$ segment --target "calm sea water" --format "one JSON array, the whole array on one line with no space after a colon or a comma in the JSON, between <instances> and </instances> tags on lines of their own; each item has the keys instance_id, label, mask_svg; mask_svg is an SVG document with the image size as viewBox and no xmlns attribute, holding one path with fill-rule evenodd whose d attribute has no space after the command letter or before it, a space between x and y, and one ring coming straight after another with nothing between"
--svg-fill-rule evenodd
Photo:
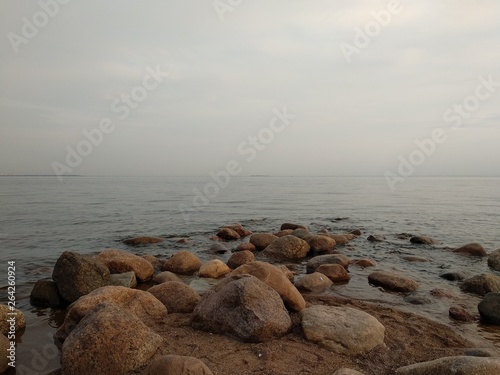
<instances>
[{"instance_id":1,"label":"calm sea water","mask_svg":"<svg viewBox=\"0 0 500 375\"><path fill-rule=\"evenodd\" d=\"M18 363L26 366L25 373L44 373L58 367L58 358L52 354L51 335L60 323L62 312L52 309L38 309L29 304L29 293L37 280L51 275L51 268L61 253L66 250L88 253L95 253L107 247L128 248L120 243L124 238L141 235L162 236L169 238L165 243L130 250L140 254L150 254L167 257L183 247L196 252L204 259L214 257L207 251L212 243L209 239L220 225L240 222L253 232L278 230L282 222L296 222L308 225L314 230L326 228L335 234L360 228L364 235L354 241L345 252L350 257L370 257L379 263L378 269L395 270L417 278L422 285L418 293L429 297L428 291L438 286L458 291L457 285L438 278L443 270L467 268L475 273L490 272L484 259L473 259L452 254L446 247L455 247L471 242L479 242L490 252L500 247L500 178L412 178L399 185L397 192L392 193L383 178L267 177L236 177L208 204L185 215L180 211L179 205L191 206L196 195L193 189L201 190L211 181L209 177L160 177L142 178L68 177L62 182L50 177L0 177L0 242L1 256L0 288L5 292L7 261L15 261L17 268L17 305L26 315L29 325L18 346ZM352 280L346 285L334 287L331 292L365 299L378 299L450 324L447 313L451 301L433 300L431 304L416 307L405 302L402 296L388 294L368 285L367 276L374 269L362 270L351 267ZM477 334L500 348L500 332L494 328L475 324L458 326L467 336ZM396 238L399 233L428 235L439 241L438 247L418 247ZM418 255L431 259L428 263L409 263L401 259L401 255ZM374 244L365 240L369 234L385 235L388 242ZM468 296L462 303L473 311L479 299ZM191 238L190 245L180 245L175 241L184 237ZM6 293L1 293L0 302L6 303Z\"/></svg>"}]
</instances>

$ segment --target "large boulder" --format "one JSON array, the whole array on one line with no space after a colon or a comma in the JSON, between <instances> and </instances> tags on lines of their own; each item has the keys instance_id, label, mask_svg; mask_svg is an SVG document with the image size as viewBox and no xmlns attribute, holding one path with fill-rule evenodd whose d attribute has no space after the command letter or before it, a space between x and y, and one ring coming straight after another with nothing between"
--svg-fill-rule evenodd
<instances>
[{"instance_id":1,"label":"large boulder","mask_svg":"<svg viewBox=\"0 0 500 375\"><path fill-rule=\"evenodd\" d=\"M306 265L307 273L311 273L315 272L317 268L321 265L326 264L339 264L348 270L349 263L350 261L348 257L342 254L329 254L327 255L322 255L314 257L309 260Z\"/></svg>"},{"instance_id":2,"label":"large boulder","mask_svg":"<svg viewBox=\"0 0 500 375\"><path fill-rule=\"evenodd\" d=\"M324 274L327 277L333 282L345 282L349 281L351 277L344 267L338 264L324 264L319 266L316 270L316 272Z\"/></svg>"},{"instance_id":3,"label":"large boulder","mask_svg":"<svg viewBox=\"0 0 500 375\"><path fill-rule=\"evenodd\" d=\"M162 243L166 240L163 238L157 237L143 236L141 237L137 237L124 240L123 243L127 245L136 246L150 244Z\"/></svg>"},{"instance_id":4,"label":"large boulder","mask_svg":"<svg viewBox=\"0 0 500 375\"><path fill-rule=\"evenodd\" d=\"M492 323L496 325L500 325L500 293L488 293L478 305L478 309L481 316L485 321Z\"/></svg>"},{"instance_id":5,"label":"large boulder","mask_svg":"<svg viewBox=\"0 0 500 375\"><path fill-rule=\"evenodd\" d=\"M309 246L311 251L319 253L323 252L327 252L333 250L336 245L336 241L332 238L328 236L322 235L316 235L312 234L304 238Z\"/></svg>"},{"instance_id":6,"label":"large boulder","mask_svg":"<svg viewBox=\"0 0 500 375\"><path fill-rule=\"evenodd\" d=\"M9 313L15 313L16 318L14 327L17 333L21 331L26 327L26 323L25 316L23 312L17 309L11 310L10 306L6 305L0 304L0 334L7 336L10 330L10 322L7 320L12 317Z\"/></svg>"},{"instance_id":7,"label":"large boulder","mask_svg":"<svg viewBox=\"0 0 500 375\"><path fill-rule=\"evenodd\" d=\"M253 244L257 250L261 251L271 244L274 240L278 239L278 237L270 233L255 233L251 235L249 242Z\"/></svg>"},{"instance_id":8,"label":"large boulder","mask_svg":"<svg viewBox=\"0 0 500 375\"><path fill-rule=\"evenodd\" d=\"M496 249L498 250L493 251L488 258L488 266L495 270L500 271L500 249Z\"/></svg>"},{"instance_id":9,"label":"large boulder","mask_svg":"<svg viewBox=\"0 0 500 375\"><path fill-rule=\"evenodd\" d=\"M255 261L255 256L252 251L245 250L244 251L240 251L233 253L229 259L228 258L227 264L231 269L235 269L241 265Z\"/></svg>"},{"instance_id":10,"label":"large boulder","mask_svg":"<svg viewBox=\"0 0 500 375\"><path fill-rule=\"evenodd\" d=\"M460 286L461 291L477 294L483 296L491 292L497 293L500 292L500 277L492 274L484 274L478 275L464 280Z\"/></svg>"},{"instance_id":11,"label":"large boulder","mask_svg":"<svg viewBox=\"0 0 500 375\"><path fill-rule=\"evenodd\" d=\"M231 270L225 263L218 259L213 259L203 264L198 271L198 276L200 277L217 279L222 277L231 272Z\"/></svg>"},{"instance_id":12,"label":"large boulder","mask_svg":"<svg viewBox=\"0 0 500 375\"><path fill-rule=\"evenodd\" d=\"M172 313L176 312L181 313L191 313L201 298L199 294L194 289L182 282L174 281L167 282L151 287L148 291L167 307L168 312Z\"/></svg>"},{"instance_id":13,"label":"large boulder","mask_svg":"<svg viewBox=\"0 0 500 375\"><path fill-rule=\"evenodd\" d=\"M487 256L487 252L486 251L481 244L477 243L471 243L460 247L453 250L454 253L458 253L464 255L474 256L478 256L482 257Z\"/></svg>"},{"instance_id":14,"label":"large boulder","mask_svg":"<svg viewBox=\"0 0 500 375\"><path fill-rule=\"evenodd\" d=\"M31 292L30 297L30 303L35 306L46 307L57 307L65 304L57 288L57 286L53 280L43 279L37 281Z\"/></svg>"},{"instance_id":15,"label":"large boulder","mask_svg":"<svg viewBox=\"0 0 500 375\"><path fill-rule=\"evenodd\" d=\"M90 256L81 255L73 252L66 251L61 254L56 263L53 271L52 278L55 283L60 294L67 302L72 302L100 287L107 285L110 275L110 271L106 265Z\"/></svg>"},{"instance_id":16,"label":"large boulder","mask_svg":"<svg viewBox=\"0 0 500 375\"><path fill-rule=\"evenodd\" d=\"M240 235L234 230L230 228L221 228L219 232L218 231L217 236L225 240L229 241L236 240L240 239Z\"/></svg>"},{"instance_id":17,"label":"large boulder","mask_svg":"<svg viewBox=\"0 0 500 375\"><path fill-rule=\"evenodd\" d=\"M500 372L500 358L490 358L466 356L458 356L456 357L446 357L427 362L424 362L410 365L399 368L396 372L397 375L498 375Z\"/></svg>"},{"instance_id":18,"label":"large boulder","mask_svg":"<svg viewBox=\"0 0 500 375\"><path fill-rule=\"evenodd\" d=\"M338 307L318 305L314 305L305 309L301 312L302 316L302 329L307 339L320 345L336 353L354 356L368 351L384 343L385 327L374 317L360 310L347 307Z\"/></svg>"},{"instance_id":19,"label":"large boulder","mask_svg":"<svg viewBox=\"0 0 500 375\"><path fill-rule=\"evenodd\" d=\"M145 281L150 279L154 273L154 266L147 260L130 252L119 249L106 249L96 256L97 259L107 266L112 273L125 273L131 271L135 272L136 278L140 281Z\"/></svg>"},{"instance_id":20,"label":"large boulder","mask_svg":"<svg viewBox=\"0 0 500 375\"><path fill-rule=\"evenodd\" d=\"M194 357L171 355L164 355L153 360L146 369L146 375L213 375L212 371L200 360Z\"/></svg>"},{"instance_id":21,"label":"large boulder","mask_svg":"<svg viewBox=\"0 0 500 375\"><path fill-rule=\"evenodd\" d=\"M107 286L95 290L87 295L82 297L70 306L63 323L54 335L55 344L60 348L65 340L77 324L98 305L104 302L111 302L123 309L130 315L135 315L148 326L154 326L158 320L164 319L167 315L167 308L156 298L152 294L145 291L118 286Z\"/></svg>"},{"instance_id":22,"label":"large boulder","mask_svg":"<svg viewBox=\"0 0 500 375\"><path fill-rule=\"evenodd\" d=\"M224 280L205 294L195 309L193 315L192 324L194 328L221 334L229 333L236 336L246 342L264 342L283 335L289 331L292 325L291 319L278 293L266 284L255 277L250 275L234 275Z\"/></svg>"},{"instance_id":23,"label":"large boulder","mask_svg":"<svg viewBox=\"0 0 500 375\"><path fill-rule=\"evenodd\" d=\"M268 263L259 261L248 263L239 267L232 272L232 275L239 275L248 274L256 277L274 289L281 297L288 308L293 311L301 311L305 306L305 300L297 289L281 270L274 266Z\"/></svg>"},{"instance_id":24,"label":"large boulder","mask_svg":"<svg viewBox=\"0 0 500 375\"><path fill-rule=\"evenodd\" d=\"M390 272L380 271L376 271L371 273L368 277L369 282L374 285L379 286L387 290L399 292L411 292L417 290L419 286L418 282L408 277L396 273Z\"/></svg>"},{"instance_id":25,"label":"large boulder","mask_svg":"<svg viewBox=\"0 0 500 375\"><path fill-rule=\"evenodd\" d=\"M307 242L301 239L291 235L287 235L279 238L272 242L269 246L265 248L264 253L268 257L281 260L292 259L300 259L306 257L310 249L310 248Z\"/></svg>"},{"instance_id":26,"label":"large boulder","mask_svg":"<svg viewBox=\"0 0 500 375\"><path fill-rule=\"evenodd\" d=\"M315 273L303 275L295 284L296 288L303 291L308 292L318 292L324 290L333 285L333 282L327 277L323 274L318 272L313 272Z\"/></svg>"},{"instance_id":27,"label":"large boulder","mask_svg":"<svg viewBox=\"0 0 500 375\"><path fill-rule=\"evenodd\" d=\"M198 271L202 264L201 260L197 256L191 252L187 251L180 251L174 255L163 264L162 270L171 272L179 274L189 274Z\"/></svg>"},{"instance_id":28,"label":"large boulder","mask_svg":"<svg viewBox=\"0 0 500 375\"><path fill-rule=\"evenodd\" d=\"M104 302L91 310L85 318L81 320L65 341L61 350L61 360L62 372L66 375L90 375L129 374L146 365L157 351L162 343L162 338L151 329L146 326L137 316L128 313L111 302Z\"/></svg>"}]
</instances>

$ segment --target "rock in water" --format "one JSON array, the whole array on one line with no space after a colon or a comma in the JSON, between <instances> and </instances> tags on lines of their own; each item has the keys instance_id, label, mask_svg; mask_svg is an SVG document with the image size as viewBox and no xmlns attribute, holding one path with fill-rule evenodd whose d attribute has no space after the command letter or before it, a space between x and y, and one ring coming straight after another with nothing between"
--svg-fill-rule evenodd
<instances>
[{"instance_id":1,"label":"rock in water","mask_svg":"<svg viewBox=\"0 0 500 375\"><path fill-rule=\"evenodd\" d=\"M198 272L198 276L200 277L217 279L222 277L232 271L225 263L218 259L213 259L203 264L200 268Z\"/></svg>"},{"instance_id":2,"label":"rock in water","mask_svg":"<svg viewBox=\"0 0 500 375\"><path fill-rule=\"evenodd\" d=\"M500 293L488 293L484 298L478 305L478 309L481 316L485 321L492 323L496 325L500 325Z\"/></svg>"},{"instance_id":3,"label":"rock in water","mask_svg":"<svg viewBox=\"0 0 500 375\"><path fill-rule=\"evenodd\" d=\"M23 312L17 309L13 311L10 310L10 306L0 304L0 334L6 336L7 336L10 330L10 324L7 320L11 317L8 313L16 313L15 329L19 337L19 331L23 330L26 326L26 322L25 317Z\"/></svg>"},{"instance_id":4,"label":"rock in water","mask_svg":"<svg viewBox=\"0 0 500 375\"><path fill-rule=\"evenodd\" d=\"M97 259L107 266L112 273L125 273L131 271L135 273L137 279L141 281L149 280L154 275L154 268L151 262L130 252L119 249L106 249L96 256Z\"/></svg>"},{"instance_id":5,"label":"rock in water","mask_svg":"<svg viewBox=\"0 0 500 375\"><path fill-rule=\"evenodd\" d=\"M165 239L164 238L143 236L144 237L139 237L128 239L123 241L124 244L135 246L150 244L161 243L165 241Z\"/></svg>"},{"instance_id":6,"label":"rock in water","mask_svg":"<svg viewBox=\"0 0 500 375\"><path fill-rule=\"evenodd\" d=\"M279 238L278 237L270 233L254 233L250 238L249 242L254 245L256 249L260 251L263 250L268 246L275 240Z\"/></svg>"},{"instance_id":7,"label":"rock in water","mask_svg":"<svg viewBox=\"0 0 500 375\"><path fill-rule=\"evenodd\" d=\"M146 365L159 348L163 341L161 337L149 328L137 317L124 311L111 302L104 302L93 309L85 318L81 320L62 345L61 356L62 372L66 375L91 375L128 374Z\"/></svg>"},{"instance_id":8,"label":"rock in water","mask_svg":"<svg viewBox=\"0 0 500 375\"><path fill-rule=\"evenodd\" d=\"M230 228L221 228L221 229L217 234L217 236L225 240L229 241L236 240L240 239L240 235L234 230Z\"/></svg>"},{"instance_id":9,"label":"rock in water","mask_svg":"<svg viewBox=\"0 0 500 375\"><path fill-rule=\"evenodd\" d=\"M255 256L252 251L244 250L243 251L239 251L232 254L230 258L228 259L227 264L231 269L235 269L240 266L244 264L246 264L255 261Z\"/></svg>"},{"instance_id":10,"label":"rock in water","mask_svg":"<svg viewBox=\"0 0 500 375\"><path fill-rule=\"evenodd\" d=\"M195 290L182 282L170 281L152 287L147 291L150 293L166 306L167 310L171 313L175 312L182 313L191 313L201 298Z\"/></svg>"},{"instance_id":11,"label":"rock in water","mask_svg":"<svg viewBox=\"0 0 500 375\"><path fill-rule=\"evenodd\" d=\"M228 333L236 336L246 342L264 342L283 335L289 331L292 325L291 319L280 297L276 291L252 275L237 275L228 277L205 294L195 309L193 315L192 324L194 328L221 334Z\"/></svg>"},{"instance_id":12,"label":"rock in water","mask_svg":"<svg viewBox=\"0 0 500 375\"><path fill-rule=\"evenodd\" d=\"M46 307L56 307L60 306L64 304L56 285L54 281L45 279L37 281L31 293L30 298L30 303L35 306Z\"/></svg>"},{"instance_id":13,"label":"rock in water","mask_svg":"<svg viewBox=\"0 0 500 375\"><path fill-rule=\"evenodd\" d=\"M292 259L299 259L304 258L307 254L309 252L310 248L307 242L301 239L291 235L287 235L279 238L274 241L268 246L264 249L264 254L269 257L281 260Z\"/></svg>"},{"instance_id":14,"label":"rock in water","mask_svg":"<svg viewBox=\"0 0 500 375\"><path fill-rule=\"evenodd\" d=\"M463 291L476 294L483 296L491 292L497 293L500 292L500 277L492 274L481 274L483 275L478 275L465 280L463 282L460 286L460 289Z\"/></svg>"},{"instance_id":15,"label":"rock in water","mask_svg":"<svg viewBox=\"0 0 500 375\"><path fill-rule=\"evenodd\" d=\"M498 375L500 372L500 359L496 358L488 358L465 356L458 356L456 357L445 357L432 361L419 363L399 368L396 372L397 375Z\"/></svg>"},{"instance_id":16,"label":"rock in water","mask_svg":"<svg viewBox=\"0 0 500 375\"><path fill-rule=\"evenodd\" d=\"M368 277L369 282L374 285L383 287L385 289L398 292L411 292L416 290L419 288L419 284L415 280L395 273L382 271L376 271L371 273Z\"/></svg>"},{"instance_id":17,"label":"rock in water","mask_svg":"<svg viewBox=\"0 0 500 375\"><path fill-rule=\"evenodd\" d=\"M330 251L334 249L336 245L336 241L332 238L328 236L324 235L314 235L312 234L304 238L309 246L311 251L319 253L324 252Z\"/></svg>"},{"instance_id":18,"label":"rock in water","mask_svg":"<svg viewBox=\"0 0 500 375\"><path fill-rule=\"evenodd\" d=\"M488 258L488 266L495 270L500 271L500 249L493 251Z\"/></svg>"},{"instance_id":19,"label":"rock in water","mask_svg":"<svg viewBox=\"0 0 500 375\"><path fill-rule=\"evenodd\" d=\"M485 250L481 244L477 243L471 243L455 249L453 251L454 253L458 253L464 255L474 256L478 256L482 257L487 256L487 254Z\"/></svg>"},{"instance_id":20,"label":"rock in water","mask_svg":"<svg viewBox=\"0 0 500 375\"><path fill-rule=\"evenodd\" d=\"M306 265L307 273L311 273L315 272L317 268L321 265L326 264L339 264L347 270L349 265L350 261L348 257L342 254L329 254L327 255L322 255L314 257L309 260Z\"/></svg>"},{"instance_id":21,"label":"rock in water","mask_svg":"<svg viewBox=\"0 0 500 375\"><path fill-rule=\"evenodd\" d=\"M410 240L411 243L416 244L422 244L429 245L437 243L432 238L425 236L413 236Z\"/></svg>"},{"instance_id":22,"label":"rock in water","mask_svg":"<svg viewBox=\"0 0 500 375\"><path fill-rule=\"evenodd\" d=\"M173 375L171 374L180 375L213 375L212 371L200 360L194 357L171 355L165 355L155 359L151 362L146 371L147 375Z\"/></svg>"},{"instance_id":23,"label":"rock in water","mask_svg":"<svg viewBox=\"0 0 500 375\"><path fill-rule=\"evenodd\" d=\"M0 349L2 354L0 358L0 374L2 374L8 370L9 368L9 363L10 361L8 357L9 356L10 342L8 338L3 335L0 334Z\"/></svg>"},{"instance_id":24,"label":"rock in water","mask_svg":"<svg viewBox=\"0 0 500 375\"><path fill-rule=\"evenodd\" d=\"M162 268L164 271L168 271L179 274L188 274L193 273L199 270L202 264L201 260L194 254L188 251L180 251L174 255L164 263Z\"/></svg>"},{"instance_id":25,"label":"rock in water","mask_svg":"<svg viewBox=\"0 0 500 375\"><path fill-rule=\"evenodd\" d=\"M336 353L354 356L368 351L384 343L385 327L374 317L360 310L347 307L338 307L318 305L314 305L307 308L302 311L302 328L307 339L316 343Z\"/></svg>"},{"instance_id":26,"label":"rock in water","mask_svg":"<svg viewBox=\"0 0 500 375\"><path fill-rule=\"evenodd\" d=\"M315 271L323 274L329 278L333 282L345 282L349 281L351 277L344 267L338 264L323 264L318 267Z\"/></svg>"},{"instance_id":27,"label":"rock in water","mask_svg":"<svg viewBox=\"0 0 500 375\"><path fill-rule=\"evenodd\" d=\"M306 229L307 231L307 227L303 225L292 223L283 223L280 228L280 230L285 230Z\"/></svg>"},{"instance_id":28,"label":"rock in water","mask_svg":"<svg viewBox=\"0 0 500 375\"><path fill-rule=\"evenodd\" d=\"M60 294L67 302L72 302L96 289L107 285L110 277L110 271L103 263L89 256L85 256L72 252L66 251L58 258L53 271L52 278L56 284Z\"/></svg>"},{"instance_id":29,"label":"rock in water","mask_svg":"<svg viewBox=\"0 0 500 375\"><path fill-rule=\"evenodd\" d=\"M295 284L298 290L302 290L308 292L317 292L322 291L333 285L333 282L327 277L323 273L315 272L311 274L303 275Z\"/></svg>"}]
</instances>

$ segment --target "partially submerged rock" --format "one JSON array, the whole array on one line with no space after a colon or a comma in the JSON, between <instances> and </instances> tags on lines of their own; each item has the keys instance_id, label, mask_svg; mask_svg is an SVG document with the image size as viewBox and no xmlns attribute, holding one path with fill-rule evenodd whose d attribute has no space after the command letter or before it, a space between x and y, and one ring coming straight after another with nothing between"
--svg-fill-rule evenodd
<instances>
[{"instance_id":1,"label":"partially submerged rock","mask_svg":"<svg viewBox=\"0 0 500 375\"><path fill-rule=\"evenodd\" d=\"M164 263L162 268L164 271L168 271L179 274L190 274L195 272L199 270L202 264L201 260L193 253L188 251L180 251L174 255Z\"/></svg>"},{"instance_id":2,"label":"partially submerged rock","mask_svg":"<svg viewBox=\"0 0 500 375\"><path fill-rule=\"evenodd\" d=\"M23 330L26 326L26 322L24 313L18 309L14 309L14 311L11 311L10 306L0 304L0 334L6 336L7 336L10 330L10 323L8 320L12 316L7 314L11 313L15 313L16 320L15 321L15 328L18 333Z\"/></svg>"},{"instance_id":3,"label":"partially submerged rock","mask_svg":"<svg viewBox=\"0 0 500 375\"><path fill-rule=\"evenodd\" d=\"M500 292L500 277L492 274L485 273L485 274L478 275L464 280L460 287L461 291L477 294L483 296L491 292L495 292L496 293Z\"/></svg>"},{"instance_id":4,"label":"partially submerged rock","mask_svg":"<svg viewBox=\"0 0 500 375\"><path fill-rule=\"evenodd\" d=\"M411 292L417 290L419 286L418 282L410 278L396 273L383 271L376 271L371 273L368 277L369 282L374 285L383 287L383 288L391 291L402 292Z\"/></svg>"},{"instance_id":5,"label":"partially submerged rock","mask_svg":"<svg viewBox=\"0 0 500 375\"><path fill-rule=\"evenodd\" d=\"M46 307L56 307L64 305L64 301L60 294L54 281L47 279L43 279L37 281L31 292L30 299L30 303L35 306Z\"/></svg>"},{"instance_id":6,"label":"partially submerged rock","mask_svg":"<svg viewBox=\"0 0 500 375\"><path fill-rule=\"evenodd\" d=\"M141 281L149 280L154 275L154 266L147 260L130 252L119 249L106 249L97 255L96 259L100 261L107 266L112 273L123 273L131 271L135 273L137 279Z\"/></svg>"},{"instance_id":7,"label":"partially submerged rock","mask_svg":"<svg viewBox=\"0 0 500 375\"><path fill-rule=\"evenodd\" d=\"M338 264L342 266L347 269L350 261L348 257L342 254L329 254L327 255L322 255L314 257L309 260L306 265L307 273L315 272L318 267L324 264Z\"/></svg>"},{"instance_id":8,"label":"partially submerged rock","mask_svg":"<svg viewBox=\"0 0 500 375\"><path fill-rule=\"evenodd\" d=\"M156 237L144 236L140 236L142 237L137 237L124 240L123 243L127 245L137 246L141 245L152 244L161 243L165 241L165 239L164 238Z\"/></svg>"},{"instance_id":9,"label":"partially submerged rock","mask_svg":"<svg viewBox=\"0 0 500 375\"><path fill-rule=\"evenodd\" d=\"M488 258L488 266L495 270L500 271L500 249L493 251Z\"/></svg>"},{"instance_id":10,"label":"partially submerged rock","mask_svg":"<svg viewBox=\"0 0 500 375\"><path fill-rule=\"evenodd\" d=\"M307 242L303 240L292 235L288 235L279 238L273 241L270 245L265 248L264 253L268 257L281 260L292 259L300 259L306 257L310 249L310 248Z\"/></svg>"},{"instance_id":11,"label":"partially submerged rock","mask_svg":"<svg viewBox=\"0 0 500 375\"><path fill-rule=\"evenodd\" d=\"M410 238L410 242L414 244L418 244L431 245L436 243L437 242L433 239L429 237L425 236L414 236Z\"/></svg>"},{"instance_id":12,"label":"partially submerged rock","mask_svg":"<svg viewBox=\"0 0 500 375\"><path fill-rule=\"evenodd\" d=\"M500 325L500 293L488 293L478 305L478 310L481 316L485 321L496 325Z\"/></svg>"},{"instance_id":13,"label":"partially submerged rock","mask_svg":"<svg viewBox=\"0 0 500 375\"><path fill-rule=\"evenodd\" d=\"M319 292L324 290L333 285L333 282L327 277L323 274L318 272L313 273L304 275L298 279L295 285L297 288L299 290L307 292Z\"/></svg>"},{"instance_id":14,"label":"partially submerged rock","mask_svg":"<svg viewBox=\"0 0 500 375\"><path fill-rule=\"evenodd\" d=\"M477 243L471 243L455 249L453 251L454 253L458 253L463 255L476 256L482 257L487 256L487 252L486 251L481 244Z\"/></svg>"},{"instance_id":15,"label":"partially submerged rock","mask_svg":"<svg viewBox=\"0 0 500 375\"><path fill-rule=\"evenodd\" d=\"M345 282L349 281L351 277L344 267L338 264L323 264L318 267L315 271L323 274L329 278L333 282Z\"/></svg>"}]
</instances>

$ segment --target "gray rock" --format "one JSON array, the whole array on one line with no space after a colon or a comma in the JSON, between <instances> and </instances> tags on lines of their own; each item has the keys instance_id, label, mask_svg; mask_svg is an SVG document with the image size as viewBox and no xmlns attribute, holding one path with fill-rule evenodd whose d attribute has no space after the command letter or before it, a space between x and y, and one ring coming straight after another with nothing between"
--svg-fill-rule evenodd
<instances>
[{"instance_id":1,"label":"gray rock","mask_svg":"<svg viewBox=\"0 0 500 375\"><path fill-rule=\"evenodd\" d=\"M35 306L46 307L57 307L63 305L64 301L60 295L56 285L53 280L46 279L42 279L37 281L31 293L30 298L30 303Z\"/></svg>"},{"instance_id":2,"label":"gray rock","mask_svg":"<svg viewBox=\"0 0 500 375\"><path fill-rule=\"evenodd\" d=\"M488 266L495 270L500 271L500 249L496 249L498 250L493 251L488 258Z\"/></svg>"},{"instance_id":3,"label":"gray rock","mask_svg":"<svg viewBox=\"0 0 500 375\"><path fill-rule=\"evenodd\" d=\"M108 285L117 286L122 286L126 287L133 288L138 285L137 284L137 280L134 272L132 271L127 272L118 274L111 274L109 280Z\"/></svg>"},{"instance_id":4,"label":"gray rock","mask_svg":"<svg viewBox=\"0 0 500 375\"><path fill-rule=\"evenodd\" d=\"M309 260L306 265L307 273L311 273L315 272L317 268L321 265L326 264L339 264L347 270L349 265L350 261L348 257L342 254L329 254L327 255L322 255L314 257Z\"/></svg>"},{"instance_id":5,"label":"gray rock","mask_svg":"<svg viewBox=\"0 0 500 375\"><path fill-rule=\"evenodd\" d=\"M500 325L500 293L488 293L478 305L478 309L481 316L484 320L488 322L496 325Z\"/></svg>"},{"instance_id":6,"label":"gray rock","mask_svg":"<svg viewBox=\"0 0 500 375\"><path fill-rule=\"evenodd\" d=\"M107 285L110 277L110 271L103 263L89 256L84 256L73 252L65 251L59 258L56 263L53 271L52 278L56 284L60 294L67 302L73 302L82 296L87 294L98 288Z\"/></svg>"},{"instance_id":7,"label":"gray rock","mask_svg":"<svg viewBox=\"0 0 500 375\"><path fill-rule=\"evenodd\" d=\"M171 355L164 355L153 360L149 365L146 371L147 375L173 375L171 374L180 375L213 375L212 371L200 360L194 357Z\"/></svg>"},{"instance_id":8,"label":"gray rock","mask_svg":"<svg viewBox=\"0 0 500 375\"><path fill-rule=\"evenodd\" d=\"M461 291L477 294L483 296L491 292L497 293L500 292L500 277L492 274L485 274L478 275L464 280L460 287Z\"/></svg>"},{"instance_id":9,"label":"gray rock","mask_svg":"<svg viewBox=\"0 0 500 375\"><path fill-rule=\"evenodd\" d=\"M445 357L432 361L419 363L399 368L396 372L397 375L498 375L500 372L500 359L496 358L487 358L464 356L458 356L456 357Z\"/></svg>"}]
</instances>

